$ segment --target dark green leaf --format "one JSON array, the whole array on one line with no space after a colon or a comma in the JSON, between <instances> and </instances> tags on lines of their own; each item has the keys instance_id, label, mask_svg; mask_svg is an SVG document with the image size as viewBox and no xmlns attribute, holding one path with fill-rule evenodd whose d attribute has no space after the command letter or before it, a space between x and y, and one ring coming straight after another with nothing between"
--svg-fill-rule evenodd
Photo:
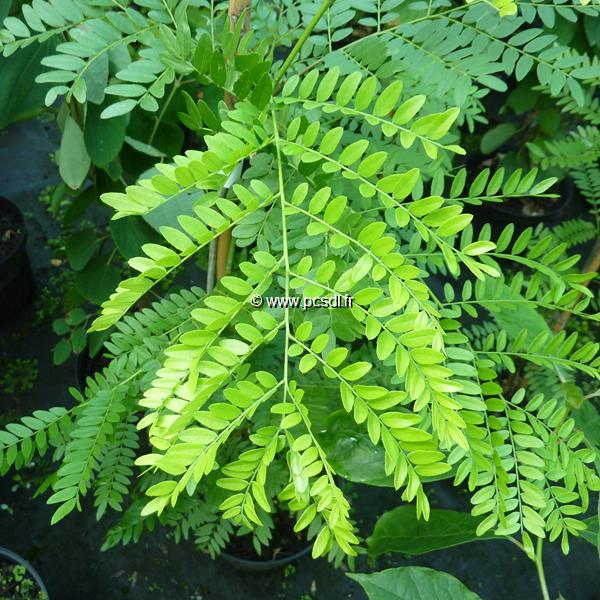
<instances>
[{"instance_id":1,"label":"dark green leaf","mask_svg":"<svg viewBox=\"0 0 600 600\"><path fill-rule=\"evenodd\" d=\"M0 22L1 22L7 17L10 12L11 8L12 8L13 0L5 0L0 6Z\"/></svg>"},{"instance_id":2,"label":"dark green leaf","mask_svg":"<svg viewBox=\"0 0 600 600\"><path fill-rule=\"evenodd\" d=\"M65 319L68 324L72 326L76 326L81 324L85 320L86 316L85 312L82 308L76 307L78 308L74 308L68 312Z\"/></svg>"},{"instance_id":3,"label":"dark green leaf","mask_svg":"<svg viewBox=\"0 0 600 600\"><path fill-rule=\"evenodd\" d=\"M67 239L65 247L68 260L72 268L77 271L81 270L86 266L93 256L98 246L98 240L95 232L90 229L85 229L74 233Z\"/></svg>"},{"instance_id":4,"label":"dark green leaf","mask_svg":"<svg viewBox=\"0 0 600 600\"><path fill-rule=\"evenodd\" d=\"M43 107L45 94L50 86L46 84L36 84L34 80L38 74L44 70L39 61L54 50L56 42L53 38L41 44L34 44L18 51L9 57L0 58L0 106L0 130L12 122L20 119L27 118Z\"/></svg>"},{"instance_id":5,"label":"dark green leaf","mask_svg":"<svg viewBox=\"0 0 600 600\"><path fill-rule=\"evenodd\" d=\"M383 514L376 523L373 533L367 540L370 555L377 556L389 552L400 552L404 554L417 555L482 539L499 539L491 532L479 538L476 534L476 529L482 519L474 517L468 513L450 510L432 509L429 520L417 519L414 505L405 505Z\"/></svg>"},{"instance_id":6,"label":"dark green leaf","mask_svg":"<svg viewBox=\"0 0 600 600\"><path fill-rule=\"evenodd\" d=\"M71 345L69 340L63 338L54 346L53 351L53 362L55 365L59 365L65 362L69 357L71 353Z\"/></svg>"},{"instance_id":7,"label":"dark green leaf","mask_svg":"<svg viewBox=\"0 0 600 600\"><path fill-rule=\"evenodd\" d=\"M126 136L124 139L126 143L134 149L141 153L153 157L158 158L166 156L162 152L153 146L140 141L130 137Z\"/></svg>"},{"instance_id":8,"label":"dark green leaf","mask_svg":"<svg viewBox=\"0 0 600 600\"><path fill-rule=\"evenodd\" d=\"M63 335L67 333L70 329L65 320L63 319L57 319L53 321L52 326L53 331L58 335Z\"/></svg>"},{"instance_id":9,"label":"dark green leaf","mask_svg":"<svg viewBox=\"0 0 600 600\"><path fill-rule=\"evenodd\" d=\"M93 357L99 352L110 335L110 331L103 331L101 332L92 332L87 336L88 350L90 356Z\"/></svg>"},{"instance_id":10,"label":"dark green leaf","mask_svg":"<svg viewBox=\"0 0 600 600\"><path fill-rule=\"evenodd\" d=\"M91 159L94 164L101 167L107 166L118 154L123 144L128 120L126 115L119 116L108 120L99 118L105 105L98 106L94 104L88 104L84 132L84 137L86 148Z\"/></svg>"},{"instance_id":11,"label":"dark green leaf","mask_svg":"<svg viewBox=\"0 0 600 600\"><path fill-rule=\"evenodd\" d=\"M349 577L359 583L367 593L369 600L475 600L480 597L469 590L456 578L444 572L422 567L399 567L371 574L348 573Z\"/></svg>"},{"instance_id":12,"label":"dark green leaf","mask_svg":"<svg viewBox=\"0 0 600 600\"><path fill-rule=\"evenodd\" d=\"M194 63L196 68L200 74L204 74L208 72L211 64L213 51L211 38L208 33L204 33L198 41L194 58Z\"/></svg>"},{"instance_id":13,"label":"dark green leaf","mask_svg":"<svg viewBox=\"0 0 600 600\"><path fill-rule=\"evenodd\" d=\"M121 278L119 271L114 266L107 264L107 256L97 256L91 260L83 270L77 273L75 282L78 290L84 298L94 303L99 305L112 293L118 284Z\"/></svg>"},{"instance_id":14,"label":"dark green leaf","mask_svg":"<svg viewBox=\"0 0 600 600\"><path fill-rule=\"evenodd\" d=\"M366 427L357 424L352 417L341 409L332 413L327 402L323 401L322 392L316 399L309 399L311 414L318 410L316 403L320 404L320 408L327 412L323 420L323 435L320 441L329 459L337 474L350 481L383 487L393 487L393 476L385 476L384 461L385 452L381 445L374 445L369 438ZM431 477L422 477L422 481L432 481L450 478L454 474L450 472L441 476Z\"/></svg>"},{"instance_id":15,"label":"dark green leaf","mask_svg":"<svg viewBox=\"0 0 600 600\"><path fill-rule=\"evenodd\" d=\"M75 222L98 197L98 192L93 185L78 193L76 197L72 199L70 204L64 214L63 221L63 225L70 225Z\"/></svg>"},{"instance_id":16,"label":"dark green leaf","mask_svg":"<svg viewBox=\"0 0 600 600\"><path fill-rule=\"evenodd\" d=\"M74 352L78 354L85 348L86 344L86 331L85 327L79 327L73 331L71 338L71 342Z\"/></svg>"},{"instance_id":17,"label":"dark green leaf","mask_svg":"<svg viewBox=\"0 0 600 600\"><path fill-rule=\"evenodd\" d=\"M140 256L142 245L148 243L160 243L161 238L157 233L142 217L134 216L110 221L110 228L113 240L122 256L127 259Z\"/></svg>"},{"instance_id":18,"label":"dark green leaf","mask_svg":"<svg viewBox=\"0 0 600 600\"><path fill-rule=\"evenodd\" d=\"M581 408L573 413L578 429L581 429L585 435L586 439L600 451L600 414L594 405L589 401L582 403ZM600 463L600 459L596 458L596 464Z\"/></svg>"},{"instance_id":19,"label":"dark green leaf","mask_svg":"<svg viewBox=\"0 0 600 600\"><path fill-rule=\"evenodd\" d=\"M251 100L257 107L261 109L265 107L269 101L271 97L273 86L272 81L269 75L265 72L258 81L255 88L252 93Z\"/></svg>"},{"instance_id":20,"label":"dark green leaf","mask_svg":"<svg viewBox=\"0 0 600 600\"><path fill-rule=\"evenodd\" d=\"M211 77L213 81L216 85L221 87L225 84L226 78L226 72L224 58L222 52L214 52L211 59L210 72Z\"/></svg>"},{"instance_id":21,"label":"dark green leaf","mask_svg":"<svg viewBox=\"0 0 600 600\"><path fill-rule=\"evenodd\" d=\"M482 153L489 154L493 152L501 146L513 136L517 129L512 123L503 123L488 130L481 138L480 147Z\"/></svg>"},{"instance_id":22,"label":"dark green leaf","mask_svg":"<svg viewBox=\"0 0 600 600\"><path fill-rule=\"evenodd\" d=\"M600 526L599 528L600 520L600 501L599 503L598 514L589 518L585 519L585 524L586 522L588 528L580 534L582 538L597 548L600 557Z\"/></svg>"},{"instance_id":23,"label":"dark green leaf","mask_svg":"<svg viewBox=\"0 0 600 600\"><path fill-rule=\"evenodd\" d=\"M158 232L162 226L168 226L183 230L177 218L182 215L197 216L192 208L195 202L202 193L197 190L192 191L184 191L174 196L167 201L151 211L143 215L143 219L154 229Z\"/></svg>"},{"instance_id":24,"label":"dark green leaf","mask_svg":"<svg viewBox=\"0 0 600 600\"><path fill-rule=\"evenodd\" d=\"M384 474L384 448L380 445L372 445L365 427L358 426L350 416L343 411L336 411L328 420L321 442L331 464L338 475L353 482L385 487L393 487L393 478Z\"/></svg>"}]
</instances>

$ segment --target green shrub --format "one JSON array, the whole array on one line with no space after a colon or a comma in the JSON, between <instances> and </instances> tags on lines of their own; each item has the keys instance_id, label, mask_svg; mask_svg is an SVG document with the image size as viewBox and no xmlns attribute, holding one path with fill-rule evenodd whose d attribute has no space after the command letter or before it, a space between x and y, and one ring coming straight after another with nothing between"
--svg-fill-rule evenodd
<instances>
[{"instance_id":1,"label":"green shrub","mask_svg":"<svg viewBox=\"0 0 600 600\"><path fill-rule=\"evenodd\" d=\"M290 511L314 539L313 556L355 555L359 538L338 474L352 478L349 455L336 455L332 421L350 420L348 430L379 467L375 475L398 490L424 520L430 515L426 483L446 476L469 489L479 535L514 536L532 558L535 540L560 538L563 551L585 530L591 492L599 490L597 443L575 419L579 377L599 380L598 342L551 331L545 318L559 310L596 323L599 315L589 311L592 273L581 273L566 244L542 228L516 233L512 224L495 236L489 226L473 227L469 206L525 197L554 198L556 177L541 177L537 169L452 169L465 154L460 135L488 121L484 103L490 91L505 92L508 78L528 79L543 94L568 104L577 116L588 106L600 76L598 62L551 32L556 16L584 23L598 16L597 4L579 5L472 2L458 7L443 1L408 5L400 1L302 3L302 13L290 2L258 5L247 33L240 13L230 32L223 6L203 2L138 0L134 9L125 2L60 0L24 10L24 20L6 20L2 37L5 53L65 30L71 37L44 63L53 69L39 79L55 83L46 103L62 96L77 106L102 102L107 126L133 111L159 112L182 86L189 90L179 119L202 138L200 146L163 163L124 190L101 196L117 219L162 213L161 243L144 244L142 255L128 261L133 271L106 301L89 331L113 330L105 346L112 363L92 380L73 408L40 411L0 433L4 471L53 446L60 461L49 502L57 505L53 523L82 507L83 496L92 491L99 519L107 509L125 510L122 521L108 533L106 546L135 539L158 519L186 537L191 530L201 547L216 555L234 532L253 530L259 545L268 543L273 511ZM129 315L156 285L208 252L209 290L183 290ZM269 307L275 297L352 297L351 307L303 310L292 306ZM545 394L520 383L514 375L528 363L558 382ZM234 241L217 262L230 271L211 289L214 260L229 231ZM564 147L546 145L533 152L544 166L560 162ZM590 125L567 139L598 150L596 126ZM431 282L441 274L448 283L440 294ZM473 318L484 318L483 335L473 325ZM104 60L102 77L90 74Z\"/></svg>"}]
</instances>

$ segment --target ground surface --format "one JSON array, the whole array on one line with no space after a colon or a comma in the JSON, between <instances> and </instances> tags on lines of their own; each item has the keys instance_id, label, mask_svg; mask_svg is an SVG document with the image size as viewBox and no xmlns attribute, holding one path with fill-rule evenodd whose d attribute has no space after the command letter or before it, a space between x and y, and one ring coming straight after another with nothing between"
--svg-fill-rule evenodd
<instances>
[{"instance_id":1,"label":"ground surface","mask_svg":"<svg viewBox=\"0 0 600 600\"><path fill-rule=\"evenodd\" d=\"M239 572L222 560L213 561L196 551L191 543L176 544L161 531L149 535L139 544L103 553L99 551L106 525L95 521L93 510L72 515L53 528L49 523L52 510L41 497L32 501L33 488L15 482L11 475L0 480L0 545L19 552L34 564L47 584L52 600L147 600L230 600L256 600L365 599L363 591L340 570L335 570L324 560L303 559L290 570L257 574ZM41 190L57 179L57 174L47 155L56 147L55 132L38 122L15 125L0 134L0 192L19 204L29 216L28 223L30 257L39 289L43 289L53 274L47 240L58 235L58 230L36 198ZM540 598L534 565L508 541L478 542L478 543L408 559L400 555L388 556L372 566L359 560L358 571L378 570L395 566L414 565L426 566L450 572L484 599L495 600ZM57 368L52 365L51 349L57 340L50 328L51 319L39 312L52 301L39 296L36 304L25 308L13 322L0 326L0 359L6 364L17 359L37 360L38 375L32 389L18 392L0 391L0 415L18 415L67 402L66 388L75 383L75 360ZM568 600L589 600L600 597L600 570L595 549L585 542L575 541L570 555L564 559L556 547L547 548L544 556L551 597L557 598L559 593ZM399 504L398 494L389 489L358 487L353 492L355 513L366 535L379 514ZM446 508L464 506L464 498L442 491ZM24 471L24 480L35 480L36 471Z\"/></svg>"}]
</instances>

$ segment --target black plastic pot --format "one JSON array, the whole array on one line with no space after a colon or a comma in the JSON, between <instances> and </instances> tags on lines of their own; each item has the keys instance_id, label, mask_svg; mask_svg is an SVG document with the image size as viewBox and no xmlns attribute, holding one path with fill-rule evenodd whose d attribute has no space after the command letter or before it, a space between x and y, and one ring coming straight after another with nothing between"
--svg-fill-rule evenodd
<instances>
[{"instance_id":1,"label":"black plastic pot","mask_svg":"<svg viewBox=\"0 0 600 600\"><path fill-rule=\"evenodd\" d=\"M33 299L35 287L26 248L26 232L24 218L19 208L9 200L0 196L0 321L8 320Z\"/></svg>"},{"instance_id":2,"label":"black plastic pot","mask_svg":"<svg viewBox=\"0 0 600 600\"><path fill-rule=\"evenodd\" d=\"M29 562L19 555L5 548L0 547L0 562L4 561L24 566L31 579L35 582L40 589L45 595L47 600L49 600L49 595L44 583L40 576L33 566Z\"/></svg>"},{"instance_id":3,"label":"black plastic pot","mask_svg":"<svg viewBox=\"0 0 600 600\"><path fill-rule=\"evenodd\" d=\"M541 214L527 214L515 208L509 203L501 202L485 202L479 206L467 205L464 212L471 212L474 216L474 224L480 226L486 223L490 224L495 235L499 234L506 225L513 223L515 227L515 231L519 233L529 227L535 227L542 223L547 226L552 226L561 222L565 217L574 198L574 185L570 179L565 179L554 186L546 193L555 193L560 194L560 198L553 203L552 207Z\"/></svg>"},{"instance_id":4,"label":"black plastic pot","mask_svg":"<svg viewBox=\"0 0 600 600\"><path fill-rule=\"evenodd\" d=\"M241 571L252 572L265 572L282 569L289 564L291 564L304 557L310 554L312 547L312 542L307 547L297 552L283 558L271 560L252 560L239 557L223 551L220 555L222 559Z\"/></svg>"}]
</instances>

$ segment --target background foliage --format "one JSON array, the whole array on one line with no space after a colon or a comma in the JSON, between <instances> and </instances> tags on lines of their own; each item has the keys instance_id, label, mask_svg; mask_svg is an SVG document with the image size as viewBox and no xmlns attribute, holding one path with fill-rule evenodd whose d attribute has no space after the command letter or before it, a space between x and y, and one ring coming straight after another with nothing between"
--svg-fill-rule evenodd
<instances>
[{"instance_id":1,"label":"background foliage","mask_svg":"<svg viewBox=\"0 0 600 600\"><path fill-rule=\"evenodd\" d=\"M102 305L99 315L77 307L55 325L57 333L71 336L56 351L58 361L83 348L85 326L102 344L111 364L89 380L84 394L73 389L74 406L37 412L0 432L3 472L51 449L61 465L49 481L58 522L93 494L98 519L110 508L124 515L108 533L105 548L134 539L159 520L215 556L234 535L253 531L256 548L269 544L275 512L288 510L313 542L313 556L355 556L361 540L339 477L393 486L404 504L381 520L435 533L418 537L424 548L408 550L400 536L382 544L377 529L367 543L370 553L394 549L410 553L439 548L435 531L448 530L448 516L430 509L426 484L445 477L470 491L472 514L455 519L456 543L493 535L512 538L539 565L543 539L558 540L566 554L572 537L588 536L598 488L598 435L587 424L594 419L600 361L593 325L600 319L592 285L594 261L582 265L572 247L598 238L599 150L597 87L600 77L597 1L568 3L347 1L257 3L246 33L243 14L230 26L224 2L178 1L40 0L5 18L0 43L10 69L35 48L44 54L38 82L46 87L45 104L54 109L63 135L57 159L68 203L66 223L74 222L98 193L114 215L104 235L86 226L70 233L64 248L83 300ZM556 228L482 225L476 210L519 203L522 214L553 202L573 186L589 205L589 218L566 221ZM211 271L210 249L229 230L233 238L228 272L212 290L172 283L194 261ZM251 306L255 296L353 296L352 308L311 311ZM356 578L366 589L417 584L458 589L447 575L400 569ZM351 433L360 438L367 474L338 452ZM169 291L150 305L149 294Z\"/></svg>"}]
</instances>

